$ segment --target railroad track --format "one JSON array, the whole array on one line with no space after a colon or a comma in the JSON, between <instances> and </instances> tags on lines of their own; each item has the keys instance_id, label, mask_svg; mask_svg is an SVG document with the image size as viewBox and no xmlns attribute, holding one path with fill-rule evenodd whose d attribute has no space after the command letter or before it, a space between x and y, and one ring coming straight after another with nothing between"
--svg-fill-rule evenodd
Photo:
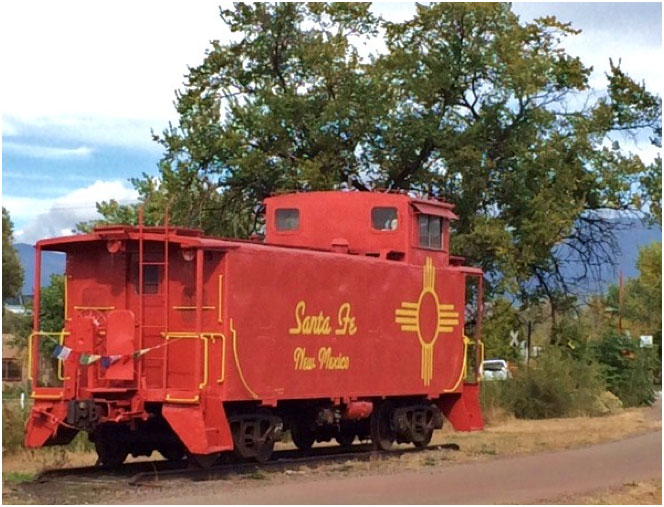
<instances>
[{"instance_id":1,"label":"railroad track","mask_svg":"<svg viewBox=\"0 0 664 507\"><path fill-rule=\"evenodd\" d=\"M407 449L384 452L374 451L370 444L359 444L350 448L334 447L318 447L305 452L297 450L286 450L274 452L274 458L266 463L246 462L238 461L219 464L206 469L190 468L186 460L174 462L164 461L147 461L127 463L118 469L111 472L97 466L45 470L36 477L36 482L49 482L56 479L59 483L98 484L116 483L122 479L130 485L137 486L153 485L161 481L180 479L186 479L194 481L205 481L222 479L234 475L250 474L265 471L282 471L303 466L314 467L349 461L366 461L387 459L409 453L422 451L415 449ZM430 446L427 450L439 450L443 449L458 450L458 445L454 444Z\"/></svg>"}]
</instances>

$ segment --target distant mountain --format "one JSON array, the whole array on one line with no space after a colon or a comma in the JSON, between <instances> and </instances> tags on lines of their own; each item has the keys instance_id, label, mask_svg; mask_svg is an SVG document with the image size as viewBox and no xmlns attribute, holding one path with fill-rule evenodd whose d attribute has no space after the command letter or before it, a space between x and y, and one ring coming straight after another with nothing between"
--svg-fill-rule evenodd
<instances>
[{"instance_id":1,"label":"distant mountain","mask_svg":"<svg viewBox=\"0 0 664 507\"><path fill-rule=\"evenodd\" d=\"M618 242L621 250L616 259L616 266L612 270L608 265L605 270L604 280L590 280L587 289L587 293L596 293L604 291L609 283L617 283L618 273L622 268L625 278L629 278L638 276L636 265L638 257L639 248L662 239L662 230L658 227L647 227L638 220L634 219L627 222L629 226L617 232ZM24 294L33 294L34 266L34 246L18 242L15 246L25 270L25 279L23 289ZM57 252L42 252L42 263L41 286L48 286L51 274L63 274L65 267L65 255ZM568 268L570 277L575 274L572 269ZM625 219L621 219L621 223L625 224Z\"/></svg>"},{"instance_id":2,"label":"distant mountain","mask_svg":"<svg viewBox=\"0 0 664 507\"><path fill-rule=\"evenodd\" d=\"M619 244L621 249L621 253L617 261L618 265L618 269L622 269L626 279L638 276L639 273L636 267L636 262L638 258L639 249L656 241L662 241L662 230L658 227L652 227L648 228L643 226L640 221L635 220L630 229L620 232L618 235ZM617 278L618 274L616 271L615 275Z\"/></svg>"},{"instance_id":3,"label":"distant mountain","mask_svg":"<svg viewBox=\"0 0 664 507\"><path fill-rule=\"evenodd\" d=\"M604 293L609 285L618 283L619 274L622 270L625 279L637 277L639 273L636 265L640 249L654 242L662 241L662 232L660 226L646 226L637 218L621 218L616 220L620 224L615 234L620 251L614 257L614 266L609 265L603 266L601 280L594 276L590 278L585 286L580 288L585 295ZM563 268L563 274L567 279L583 273L583 267L577 264L566 264ZM561 252L567 250L563 248Z\"/></svg>"},{"instance_id":4,"label":"distant mountain","mask_svg":"<svg viewBox=\"0 0 664 507\"><path fill-rule=\"evenodd\" d=\"M22 265L24 269L24 280L22 292L25 295L32 295L34 286L34 270L35 250L33 245L22 243L16 243L14 246L18 253ZM42 251L41 274L41 287L48 286L52 274L64 274L66 257L64 253L47 251Z\"/></svg>"}]
</instances>

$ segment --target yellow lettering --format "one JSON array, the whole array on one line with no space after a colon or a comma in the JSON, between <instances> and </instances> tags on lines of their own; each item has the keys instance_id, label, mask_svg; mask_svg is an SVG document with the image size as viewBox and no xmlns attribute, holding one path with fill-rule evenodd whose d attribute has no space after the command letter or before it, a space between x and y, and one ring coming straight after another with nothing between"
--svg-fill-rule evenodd
<instances>
[{"instance_id":1,"label":"yellow lettering","mask_svg":"<svg viewBox=\"0 0 664 507\"><path fill-rule=\"evenodd\" d=\"M304 314L306 307L306 303L303 301L299 301L296 306L295 311L295 316L297 327L289 329L289 334L301 334L302 330L301 315L305 315Z\"/></svg>"},{"instance_id":2,"label":"yellow lettering","mask_svg":"<svg viewBox=\"0 0 664 507\"><path fill-rule=\"evenodd\" d=\"M294 335L327 335L331 334L332 330L329 316L325 316L321 310L317 315L306 315L306 303L303 301L299 301L295 308L295 315L296 327L290 328L289 330L289 334Z\"/></svg>"},{"instance_id":3,"label":"yellow lettering","mask_svg":"<svg viewBox=\"0 0 664 507\"><path fill-rule=\"evenodd\" d=\"M334 356L331 347L320 347L318 354L319 369L336 370L348 370L350 362L349 357L339 354Z\"/></svg>"},{"instance_id":4,"label":"yellow lettering","mask_svg":"<svg viewBox=\"0 0 664 507\"><path fill-rule=\"evenodd\" d=\"M295 370L311 370L315 369L315 361L313 357L306 357L306 349L303 347L298 347L294 350L294 354Z\"/></svg>"},{"instance_id":5,"label":"yellow lettering","mask_svg":"<svg viewBox=\"0 0 664 507\"><path fill-rule=\"evenodd\" d=\"M335 330L335 335L354 335L357 331L355 319L351 314L351 307L350 303L343 303L340 307L338 313L338 320L339 328Z\"/></svg>"}]
</instances>

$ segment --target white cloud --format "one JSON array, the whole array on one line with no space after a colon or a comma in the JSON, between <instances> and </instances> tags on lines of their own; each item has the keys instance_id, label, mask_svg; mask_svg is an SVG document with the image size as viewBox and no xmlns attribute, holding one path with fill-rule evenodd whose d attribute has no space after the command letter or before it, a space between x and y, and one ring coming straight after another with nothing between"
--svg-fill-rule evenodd
<instances>
[{"instance_id":1,"label":"white cloud","mask_svg":"<svg viewBox=\"0 0 664 507\"><path fill-rule=\"evenodd\" d=\"M177 117L173 104L175 90L182 87L187 68L201 63L212 39L227 42L232 36L220 18L217 0L189 2L148 0L140 1L118 0L112 4L82 0L55 2L48 0L33 0L21 2L5 2L0 20L0 43L5 49L0 56L0 69L7 78L0 82L4 102L2 130L4 137L36 133L70 145L100 144L154 150L161 149L151 139L150 128L158 132ZM661 40L654 45L649 34L657 20L649 19L638 6L552 3L548 4L516 3L513 9L527 19L553 12L585 30L578 36L571 36L564 41L565 47L595 68L590 84L599 88L605 88L604 72L610 56L623 59L623 68L638 79L645 79L650 89L662 90L662 66L654 63L661 60ZM415 13L414 2L396 3L379 2L372 5L372 11L391 21L404 21ZM374 40L361 48L362 55L381 50L384 43Z\"/></svg>"},{"instance_id":2,"label":"white cloud","mask_svg":"<svg viewBox=\"0 0 664 507\"><path fill-rule=\"evenodd\" d=\"M228 32L219 16L218 2L207 0L186 3L182 2L148 0L139 2L119 0L112 4L79 0L57 3L45 1L11 2L3 5L0 34L3 75L12 77L2 81L3 96L13 98L4 104L4 113L22 119L59 116L141 119L167 119L176 115L173 108L174 90L181 87L188 66L201 63L211 38L225 39Z\"/></svg>"},{"instance_id":3,"label":"white cloud","mask_svg":"<svg viewBox=\"0 0 664 507\"><path fill-rule=\"evenodd\" d=\"M15 136L26 136L32 139L47 139L52 142L65 143L77 143L129 148L159 152L162 148L152 140L151 129L160 134L167 124L167 120L143 119L68 114L64 115L41 116L29 118L21 118L5 115L5 119L10 121L11 133L3 131L3 135L9 139Z\"/></svg>"},{"instance_id":4,"label":"white cloud","mask_svg":"<svg viewBox=\"0 0 664 507\"><path fill-rule=\"evenodd\" d=\"M2 125L1 131L3 136L8 136L17 135L18 131L15 126L7 116L3 116L0 120L0 124Z\"/></svg>"},{"instance_id":5,"label":"white cloud","mask_svg":"<svg viewBox=\"0 0 664 507\"><path fill-rule=\"evenodd\" d=\"M61 197L50 200L21 197L3 197L3 205L8 209L13 221L27 224L17 229L15 236L17 241L31 243L41 239L70 233L77 223L94 219L99 217L94 203L105 200L114 199L121 203L133 203L137 201L138 194L135 189L129 188L124 181L105 181L97 180L92 185L74 190Z\"/></svg>"},{"instance_id":6,"label":"white cloud","mask_svg":"<svg viewBox=\"0 0 664 507\"><path fill-rule=\"evenodd\" d=\"M89 157L92 153L92 149L88 147L82 146L75 148L68 148L36 145L21 143L10 142L4 141L3 148L10 152L33 158L37 158L54 159L75 157L76 158Z\"/></svg>"},{"instance_id":7,"label":"white cloud","mask_svg":"<svg viewBox=\"0 0 664 507\"><path fill-rule=\"evenodd\" d=\"M10 213L12 220L15 224L19 224L24 223L28 220L33 219L40 214L46 212L53 201L30 197L21 197L7 196L3 195L2 200L2 204Z\"/></svg>"}]
</instances>

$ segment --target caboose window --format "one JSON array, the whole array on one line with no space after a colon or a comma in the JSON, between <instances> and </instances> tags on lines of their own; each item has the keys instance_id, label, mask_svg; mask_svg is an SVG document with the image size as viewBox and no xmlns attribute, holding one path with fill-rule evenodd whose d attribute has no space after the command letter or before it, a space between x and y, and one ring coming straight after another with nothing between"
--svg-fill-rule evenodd
<instances>
[{"instance_id":1,"label":"caboose window","mask_svg":"<svg viewBox=\"0 0 664 507\"><path fill-rule=\"evenodd\" d=\"M419 243L421 247L438 249L442 249L442 219L439 217L431 215L419 215L418 219L419 227Z\"/></svg>"},{"instance_id":2,"label":"caboose window","mask_svg":"<svg viewBox=\"0 0 664 507\"><path fill-rule=\"evenodd\" d=\"M377 207L372 209L371 217L373 228L377 230L386 231L396 230L398 226L397 213L397 209L390 207Z\"/></svg>"},{"instance_id":3,"label":"caboose window","mask_svg":"<svg viewBox=\"0 0 664 507\"><path fill-rule=\"evenodd\" d=\"M143 294L157 294L159 285L159 266L153 265L144 265L143 282Z\"/></svg>"},{"instance_id":4,"label":"caboose window","mask_svg":"<svg viewBox=\"0 0 664 507\"><path fill-rule=\"evenodd\" d=\"M2 381L20 381L22 377L21 365L18 360L12 358L8 359L2 359Z\"/></svg>"},{"instance_id":5,"label":"caboose window","mask_svg":"<svg viewBox=\"0 0 664 507\"><path fill-rule=\"evenodd\" d=\"M276 209L276 229L279 231L288 231L297 230L299 227L299 209Z\"/></svg>"}]
</instances>

